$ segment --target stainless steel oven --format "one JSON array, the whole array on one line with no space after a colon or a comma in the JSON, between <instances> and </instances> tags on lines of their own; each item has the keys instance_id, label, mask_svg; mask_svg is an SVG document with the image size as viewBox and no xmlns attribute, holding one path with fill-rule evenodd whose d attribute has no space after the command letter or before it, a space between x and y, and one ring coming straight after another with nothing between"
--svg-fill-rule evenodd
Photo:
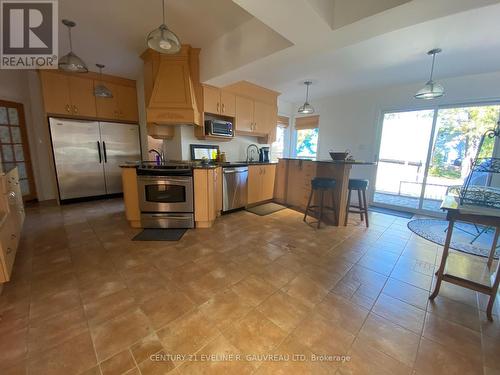
<instances>
[{"instance_id":1,"label":"stainless steel oven","mask_svg":"<svg viewBox=\"0 0 500 375\"><path fill-rule=\"evenodd\" d=\"M191 168L172 168L170 169L165 166L151 167L145 168L137 168L138 178L139 202L141 213L141 222L143 227L148 228L190 228L194 227L193 179Z\"/></svg>"}]
</instances>

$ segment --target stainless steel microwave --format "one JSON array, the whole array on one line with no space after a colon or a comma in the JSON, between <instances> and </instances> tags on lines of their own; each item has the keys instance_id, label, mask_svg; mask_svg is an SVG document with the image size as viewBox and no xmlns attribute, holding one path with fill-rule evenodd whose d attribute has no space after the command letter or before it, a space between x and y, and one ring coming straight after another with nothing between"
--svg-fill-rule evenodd
<instances>
[{"instance_id":1,"label":"stainless steel microwave","mask_svg":"<svg viewBox=\"0 0 500 375\"><path fill-rule=\"evenodd\" d=\"M211 119L205 121L205 130L206 134L210 135L228 137L233 137L234 133L233 123L229 121L221 120Z\"/></svg>"}]
</instances>

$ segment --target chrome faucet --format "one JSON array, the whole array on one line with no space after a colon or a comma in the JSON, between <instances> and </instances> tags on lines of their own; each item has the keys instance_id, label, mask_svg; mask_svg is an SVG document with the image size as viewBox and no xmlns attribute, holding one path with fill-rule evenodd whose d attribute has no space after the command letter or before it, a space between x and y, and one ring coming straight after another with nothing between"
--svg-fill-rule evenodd
<instances>
[{"instance_id":1,"label":"chrome faucet","mask_svg":"<svg viewBox=\"0 0 500 375\"><path fill-rule=\"evenodd\" d=\"M150 153L154 153L159 157L161 162L164 163L165 161L165 157L163 152L164 151L160 152L159 151L155 149L151 149L147 152Z\"/></svg>"},{"instance_id":2,"label":"chrome faucet","mask_svg":"<svg viewBox=\"0 0 500 375\"><path fill-rule=\"evenodd\" d=\"M254 161L253 157L251 154L256 152L256 158L255 160L258 161L259 150L258 146L254 144L250 144L247 148L246 155L246 162L252 162ZM252 148L252 147L256 149L255 150L253 149Z\"/></svg>"}]
</instances>

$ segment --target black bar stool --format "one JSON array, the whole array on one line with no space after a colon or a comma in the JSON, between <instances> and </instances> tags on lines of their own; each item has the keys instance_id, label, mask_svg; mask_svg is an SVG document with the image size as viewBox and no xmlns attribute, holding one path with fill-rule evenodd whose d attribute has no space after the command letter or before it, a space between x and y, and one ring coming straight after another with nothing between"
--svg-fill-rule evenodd
<instances>
[{"instance_id":1,"label":"black bar stool","mask_svg":"<svg viewBox=\"0 0 500 375\"><path fill-rule=\"evenodd\" d=\"M361 221L365 220L366 224L366 227L369 227L368 214L368 209L366 197L366 191L369 185L369 181L364 179L350 179L348 186L348 192L347 205L344 225L347 225L349 213L356 213L360 214ZM356 190L358 195L358 206L350 204L352 190ZM357 210L352 210L351 208L355 208Z\"/></svg>"},{"instance_id":2,"label":"black bar stool","mask_svg":"<svg viewBox=\"0 0 500 375\"><path fill-rule=\"evenodd\" d=\"M303 220L305 223L309 211L317 212L316 211L317 208L319 212L317 227L319 230L320 226L321 220L323 216L323 210L327 209L334 212L336 211L334 207L324 206L324 193L330 191L331 191L333 199L335 198L334 191L336 184L336 180L331 178L314 177L311 181L311 191ZM318 205L310 205L315 191L319 192L320 196Z\"/></svg>"}]
</instances>

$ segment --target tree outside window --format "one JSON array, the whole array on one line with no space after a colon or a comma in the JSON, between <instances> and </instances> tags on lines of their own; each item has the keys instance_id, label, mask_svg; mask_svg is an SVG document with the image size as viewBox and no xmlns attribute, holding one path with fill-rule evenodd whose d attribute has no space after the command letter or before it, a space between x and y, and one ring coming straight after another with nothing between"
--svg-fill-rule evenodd
<instances>
[{"instance_id":1,"label":"tree outside window","mask_svg":"<svg viewBox=\"0 0 500 375\"><path fill-rule=\"evenodd\" d=\"M318 135L319 129L315 128L313 129L303 129L297 130L296 156L299 158L316 158L317 154Z\"/></svg>"}]
</instances>

